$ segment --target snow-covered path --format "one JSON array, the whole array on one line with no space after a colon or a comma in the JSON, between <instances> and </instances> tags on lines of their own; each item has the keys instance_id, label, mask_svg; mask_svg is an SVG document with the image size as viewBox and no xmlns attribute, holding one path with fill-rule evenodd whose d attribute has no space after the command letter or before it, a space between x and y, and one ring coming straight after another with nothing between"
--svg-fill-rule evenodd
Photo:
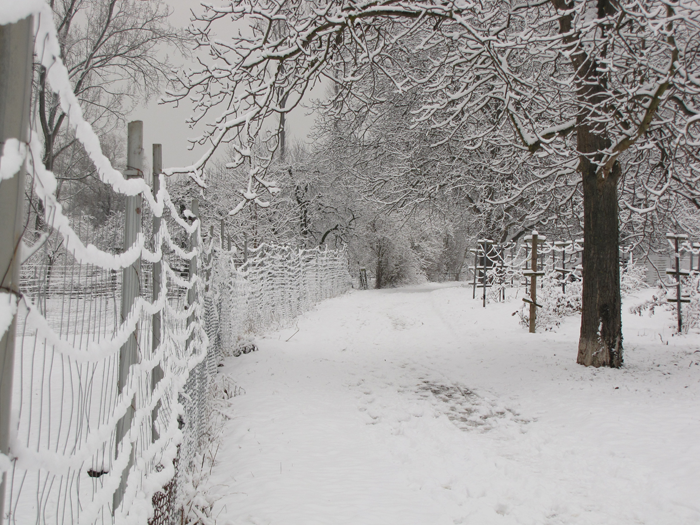
<instances>
[{"instance_id":1,"label":"snow-covered path","mask_svg":"<svg viewBox=\"0 0 700 525\"><path fill-rule=\"evenodd\" d=\"M650 318L623 314L627 366L622 370L593 370L575 365L578 319L567 319L555 333L528 334L512 315L520 300L482 307L469 288L432 284L393 290L356 292L325 302L298 320L298 324L256 340L260 351L228 360L223 368L246 393L231 400L232 417L223 430L223 441L207 484L206 495L216 500L213 513L218 524L325 525L363 524L404 525L475 524L700 524L700 336L671 337L670 316L663 311ZM629 298L626 307L641 299Z\"/></svg>"}]
</instances>

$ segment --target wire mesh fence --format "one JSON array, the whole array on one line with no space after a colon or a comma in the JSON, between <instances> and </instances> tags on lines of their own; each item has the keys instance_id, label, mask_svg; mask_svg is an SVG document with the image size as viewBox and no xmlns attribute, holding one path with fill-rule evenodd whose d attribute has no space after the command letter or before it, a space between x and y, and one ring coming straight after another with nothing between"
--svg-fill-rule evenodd
<instances>
[{"instance_id":1,"label":"wire mesh fence","mask_svg":"<svg viewBox=\"0 0 700 525\"><path fill-rule=\"evenodd\" d=\"M14 432L10 445L12 468L6 488L6 518L9 523L80 523L145 522L151 512L150 497L173 476L173 463L182 434L176 418L183 411L179 397L191 372L206 357L208 344L203 321L203 301L187 302L186 292L203 288L201 278L185 279L171 268L184 265L197 251L184 252L176 244L149 251L142 240L139 255L152 261L119 261L120 255L104 251L89 217L67 217L46 197L42 246L22 265L20 287L22 298L18 310L12 427ZM138 296L125 315L123 296L125 268L138 267ZM139 358L125 367L123 349L131 337L135 340ZM163 271L162 285L153 298L153 265L157 260ZM162 321L158 344L154 344L153 319L156 314ZM165 220L158 239L167 239L168 226L177 220ZM198 223L192 225L182 222L192 235L199 235ZM129 416L128 426L121 437L116 430ZM159 369L160 381L154 382L154 370Z\"/></svg>"},{"instance_id":2,"label":"wire mesh fence","mask_svg":"<svg viewBox=\"0 0 700 525\"><path fill-rule=\"evenodd\" d=\"M219 339L214 343L229 351L234 351L246 342L247 335L291 320L322 300L333 297L350 289L352 280L349 273L345 250L328 250L320 248L300 249L285 246L265 244L252 251L245 263L236 268L236 256L234 252L217 251L212 268L213 272L212 296L219 325Z\"/></svg>"},{"instance_id":3,"label":"wire mesh fence","mask_svg":"<svg viewBox=\"0 0 700 525\"><path fill-rule=\"evenodd\" d=\"M161 247L164 278L153 302L154 262L139 264L139 298L127 319L121 317L123 271L83 260L59 241L61 235L47 219L48 239L21 267L22 306L19 313L16 366L13 401L15 433L12 443L13 466L9 478L6 509L7 523L106 523L123 522L180 523L184 479L206 440L208 401L221 357L232 354L254 334L289 321L318 302L346 291L351 283L345 250L295 249L288 246L262 245L241 265L235 252L217 249L213 240L190 253L172 247ZM120 348L128 333L136 334L140 361L131 367L127 390L119 393ZM85 246L100 242L89 216L68 217L70 228ZM135 409L127 444L118 442L116 428L130 404ZM115 508L114 496L123 475L127 479L124 497ZM153 318L157 315L161 319L160 344L154 346ZM197 256L198 266L191 279L185 278L188 259ZM165 213L164 228L178 223ZM195 302L188 302L188 291L195 288ZM199 236L200 229L195 221L190 234ZM160 381L154 382L155 370L160 369Z\"/></svg>"},{"instance_id":4,"label":"wire mesh fence","mask_svg":"<svg viewBox=\"0 0 700 525\"><path fill-rule=\"evenodd\" d=\"M46 71L52 90L70 120L70 131L82 146L109 198L123 202L107 218L88 217L74 201L68 209L59 198L61 184L44 166L40 136L30 128L28 142L6 142L1 166L26 164L27 178L23 234L18 245L0 247L11 255L11 265L20 260L19 291L0 289L0 337L15 330L12 373L6 378L7 355L3 355L2 400L9 398L9 434L0 454L0 521L10 524L181 523L185 495L183 485L193 461L207 439L207 425L212 384L222 355L249 335L294 317L319 300L344 292L350 283L344 251L302 250L271 246L262 247L241 267L231 252L212 249L212 238L203 244L201 225L196 213L179 210L168 193L164 176L155 174L153 189L145 182L141 123L130 123L126 173L117 171L103 154L98 137L84 119L61 59L51 8L42 2L26 4L27 15L34 15L34 56Z\"/></svg>"}]
</instances>

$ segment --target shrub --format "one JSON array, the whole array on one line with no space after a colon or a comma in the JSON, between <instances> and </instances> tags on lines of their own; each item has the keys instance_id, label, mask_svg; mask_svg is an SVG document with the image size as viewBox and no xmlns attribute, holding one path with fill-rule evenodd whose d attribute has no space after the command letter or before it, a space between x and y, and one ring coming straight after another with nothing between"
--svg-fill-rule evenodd
<instances>
[{"instance_id":1,"label":"shrub","mask_svg":"<svg viewBox=\"0 0 700 525\"><path fill-rule=\"evenodd\" d=\"M638 265L632 262L628 262L627 264L621 267L620 277L621 295L623 297L648 286L645 281L646 273L646 266Z\"/></svg>"},{"instance_id":2,"label":"shrub","mask_svg":"<svg viewBox=\"0 0 700 525\"><path fill-rule=\"evenodd\" d=\"M562 280L558 272L550 272L539 278L536 301L541 307L537 309L536 330L551 331L560 325L562 318L580 313L582 302L582 281L571 274L567 279L565 290L562 290ZM522 326L529 327L529 316L530 304L523 301L523 305L517 312Z\"/></svg>"},{"instance_id":3,"label":"shrub","mask_svg":"<svg viewBox=\"0 0 700 525\"><path fill-rule=\"evenodd\" d=\"M541 289L538 281L537 301L542 307L537 310L536 328L540 330L551 331L560 325L563 317L580 314L582 307L582 281L573 274L569 274L568 281L563 292L561 278L559 272L551 272L540 278L542 285ZM646 286L644 280L645 268L629 262L621 268L620 277L621 295L623 297ZM524 303L522 308L517 312L520 318L520 322L524 327L529 327L529 303Z\"/></svg>"},{"instance_id":4,"label":"shrub","mask_svg":"<svg viewBox=\"0 0 700 525\"><path fill-rule=\"evenodd\" d=\"M682 304L682 332L687 334L690 330L700 328L700 273L694 271L691 275L682 279L682 292L683 296L689 296L690 302ZM656 308L663 308L667 310L675 311L677 304L668 302L668 298L675 298L675 286L670 287L673 291L669 297L668 293L669 289L660 284L657 293L653 294L651 299L634 306L630 308L630 312L641 316L643 312L648 311L650 316L654 315ZM670 327L677 328L674 322Z\"/></svg>"}]
</instances>

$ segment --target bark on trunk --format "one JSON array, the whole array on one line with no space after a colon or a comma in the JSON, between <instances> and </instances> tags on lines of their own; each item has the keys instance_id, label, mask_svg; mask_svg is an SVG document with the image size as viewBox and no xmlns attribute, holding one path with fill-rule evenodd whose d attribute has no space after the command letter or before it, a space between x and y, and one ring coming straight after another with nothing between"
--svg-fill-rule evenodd
<instances>
[{"instance_id":1,"label":"bark on trunk","mask_svg":"<svg viewBox=\"0 0 700 525\"><path fill-rule=\"evenodd\" d=\"M584 199L584 231L582 313L577 363L587 366L599 367L604 366L618 368L623 364L619 262L619 229L617 187L621 169L619 163L615 163L608 177L603 177L595 164L582 157L581 162Z\"/></svg>"},{"instance_id":2,"label":"bark on trunk","mask_svg":"<svg viewBox=\"0 0 700 525\"><path fill-rule=\"evenodd\" d=\"M619 273L619 221L617 187L621 174L621 164L616 160L609 172L601 167L605 151L611 147L611 142L601 123L605 117L607 77L595 58L587 55L585 49L576 45L575 35L570 34L573 26L571 8L574 4L569 0L552 0L559 10L569 10L560 20L560 32L567 35L564 42L571 44L573 64L577 72L577 96L581 111L578 116L577 140L583 189L584 231L582 313L577 363L597 367L604 366L618 368L623 364L620 288ZM618 6L610 0L597 0L598 18L615 15Z\"/></svg>"}]
</instances>

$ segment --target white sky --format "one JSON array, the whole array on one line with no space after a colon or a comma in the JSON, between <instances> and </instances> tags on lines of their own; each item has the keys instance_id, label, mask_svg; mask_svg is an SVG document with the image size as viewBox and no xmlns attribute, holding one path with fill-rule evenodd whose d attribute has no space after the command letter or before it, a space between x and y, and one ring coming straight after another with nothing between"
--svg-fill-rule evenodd
<instances>
[{"instance_id":1,"label":"white sky","mask_svg":"<svg viewBox=\"0 0 700 525\"><path fill-rule=\"evenodd\" d=\"M192 129L184 122L189 114L189 108L182 105L178 108L168 105L159 105L154 97L147 106L138 108L128 115L127 121L142 120L144 124L144 147L150 156L153 143L162 143L163 153L163 167L169 167L191 165L205 152L205 147L200 147L190 150L188 139L200 135L203 130L199 127ZM288 141L290 145L296 141L307 142L308 135L315 120L308 108L298 107L287 116L287 131ZM177 27L187 27L191 16L190 11L199 9L199 0L166 0L166 3L172 7L174 11L170 18L172 24ZM323 85L313 89L307 97L307 101L323 97Z\"/></svg>"}]
</instances>

